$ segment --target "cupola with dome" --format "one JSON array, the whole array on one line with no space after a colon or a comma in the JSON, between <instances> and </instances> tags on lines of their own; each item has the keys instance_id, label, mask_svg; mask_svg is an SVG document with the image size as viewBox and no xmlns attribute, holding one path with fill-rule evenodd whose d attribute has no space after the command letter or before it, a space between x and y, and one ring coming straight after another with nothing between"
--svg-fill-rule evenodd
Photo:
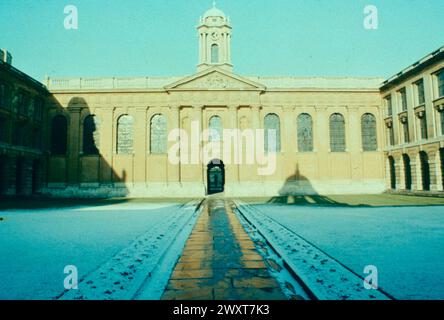
<instances>
[{"instance_id":1,"label":"cupola with dome","mask_svg":"<svg viewBox=\"0 0 444 320\"><path fill-rule=\"evenodd\" d=\"M200 20L198 28L199 42L199 58L198 71L201 71L213 66L218 66L228 71L232 72L233 67L231 63L231 40L232 28L229 19L224 12L217 8L215 3L213 3L213 7L204 13Z\"/></svg>"}]
</instances>

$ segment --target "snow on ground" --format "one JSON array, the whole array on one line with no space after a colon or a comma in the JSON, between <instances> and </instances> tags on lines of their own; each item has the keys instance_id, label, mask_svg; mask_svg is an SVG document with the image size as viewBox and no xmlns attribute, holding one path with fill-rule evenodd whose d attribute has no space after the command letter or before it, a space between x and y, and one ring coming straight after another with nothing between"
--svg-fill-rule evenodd
<instances>
[{"instance_id":1,"label":"snow on ground","mask_svg":"<svg viewBox=\"0 0 444 320\"><path fill-rule=\"evenodd\" d=\"M378 268L379 286L397 299L444 299L444 207L433 206L425 207L373 207L369 208L355 207L329 207L278 205L263 204L252 206L315 245L344 264L358 274L365 276L363 272L364 267L368 265L374 265Z\"/></svg>"},{"instance_id":2,"label":"snow on ground","mask_svg":"<svg viewBox=\"0 0 444 320\"><path fill-rule=\"evenodd\" d=\"M134 244L134 240L142 235L155 237L166 230L165 221L173 221L181 205L169 203L161 204L143 204L137 203L134 207L127 203L102 207L84 207L64 209L36 210L21 210L1 211L0 216L4 218L0 223L0 299L52 299L58 296L64 291L63 282L66 276L63 272L66 265L75 265L78 269L80 279L89 274L104 264L117 254ZM151 260L159 257L150 257Z\"/></svg>"}]
</instances>

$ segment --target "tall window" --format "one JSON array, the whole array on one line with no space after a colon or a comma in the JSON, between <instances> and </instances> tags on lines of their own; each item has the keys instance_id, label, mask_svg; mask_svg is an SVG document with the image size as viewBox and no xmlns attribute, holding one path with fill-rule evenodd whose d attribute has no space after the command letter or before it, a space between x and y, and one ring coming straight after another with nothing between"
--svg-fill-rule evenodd
<instances>
[{"instance_id":1,"label":"tall window","mask_svg":"<svg viewBox=\"0 0 444 320\"><path fill-rule=\"evenodd\" d=\"M51 153L55 155L65 155L67 151L67 130L68 126L66 117L61 115L57 115L52 119L51 130Z\"/></svg>"},{"instance_id":2,"label":"tall window","mask_svg":"<svg viewBox=\"0 0 444 320\"><path fill-rule=\"evenodd\" d=\"M421 137L422 139L426 139L428 138L427 125L427 119L425 114L419 119L420 123Z\"/></svg>"},{"instance_id":3,"label":"tall window","mask_svg":"<svg viewBox=\"0 0 444 320\"><path fill-rule=\"evenodd\" d=\"M345 152L346 148L345 133L345 121L343 116L339 113L331 114L330 121L330 146L331 152Z\"/></svg>"},{"instance_id":4,"label":"tall window","mask_svg":"<svg viewBox=\"0 0 444 320\"><path fill-rule=\"evenodd\" d=\"M441 134L444 135L444 111L442 111L440 112L441 128Z\"/></svg>"},{"instance_id":5,"label":"tall window","mask_svg":"<svg viewBox=\"0 0 444 320\"><path fill-rule=\"evenodd\" d=\"M440 97L444 97L444 69L437 74L438 88L438 96Z\"/></svg>"},{"instance_id":6,"label":"tall window","mask_svg":"<svg viewBox=\"0 0 444 320\"><path fill-rule=\"evenodd\" d=\"M409 143L410 141L409 130L408 121L406 118L404 122L402 122L403 134L404 139L404 143Z\"/></svg>"},{"instance_id":7,"label":"tall window","mask_svg":"<svg viewBox=\"0 0 444 320\"><path fill-rule=\"evenodd\" d=\"M43 99L39 98L35 98L34 103L34 118L37 120L42 120L43 118L43 109L44 103Z\"/></svg>"},{"instance_id":8,"label":"tall window","mask_svg":"<svg viewBox=\"0 0 444 320\"><path fill-rule=\"evenodd\" d=\"M374 115L369 113L362 115L361 122L361 131L362 137L363 151L376 151L377 149L377 140L376 123L376 119Z\"/></svg>"},{"instance_id":9,"label":"tall window","mask_svg":"<svg viewBox=\"0 0 444 320\"><path fill-rule=\"evenodd\" d=\"M406 88L404 88L399 91L401 106L402 111L407 111L407 101Z\"/></svg>"},{"instance_id":10,"label":"tall window","mask_svg":"<svg viewBox=\"0 0 444 320\"><path fill-rule=\"evenodd\" d=\"M0 83L0 107L5 108L7 107L7 101L6 97L7 93L6 85L2 83Z\"/></svg>"},{"instance_id":11,"label":"tall window","mask_svg":"<svg viewBox=\"0 0 444 320\"><path fill-rule=\"evenodd\" d=\"M392 107L392 101L391 96L389 96L385 98L386 108L388 117L389 116L391 116L393 112Z\"/></svg>"},{"instance_id":12,"label":"tall window","mask_svg":"<svg viewBox=\"0 0 444 320\"><path fill-rule=\"evenodd\" d=\"M153 116L150 123L150 154L167 154L167 121L164 115L159 114Z\"/></svg>"},{"instance_id":13,"label":"tall window","mask_svg":"<svg viewBox=\"0 0 444 320\"><path fill-rule=\"evenodd\" d=\"M264 140L265 144L264 144L266 152L281 152L280 129L280 120L278 115L274 114L268 114L264 120L264 133L265 135Z\"/></svg>"},{"instance_id":14,"label":"tall window","mask_svg":"<svg viewBox=\"0 0 444 320\"><path fill-rule=\"evenodd\" d=\"M0 116L0 142L8 142L7 126L7 121L5 117Z\"/></svg>"},{"instance_id":15,"label":"tall window","mask_svg":"<svg viewBox=\"0 0 444 320\"><path fill-rule=\"evenodd\" d=\"M298 146L298 152L313 152L313 123L311 115L305 113L299 115L297 121Z\"/></svg>"},{"instance_id":16,"label":"tall window","mask_svg":"<svg viewBox=\"0 0 444 320\"><path fill-rule=\"evenodd\" d=\"M219 63L219 46L217 44L213 44L211 47L211 63Z\"/></svg>"},{"instance_id":17,"label":"tall window","mask_svg":"<svg viewBox=\"0 0 444 320\"><path fill-rule=\"evenodd\" d=\"M27 111L26 109L27 107L25 99L25 94L22 92L20 92L17 94L16 101L17 112L22 115L25 115Z\"/></svg>"},{"instance_id":18,"label":"tall window","mask_svg":"<svg viewBox=\"0 0 444 320\"><path fill-rule=\"evenodd\" d=\"M118 119L117 128L117 154L133 154L134 148L133 150L134 130L134 117L127 115L123 115Z\"/></svg>"},{"instance_id":19,"label":"tall window","mask_svg":"<svg viewBox=\"0 0 444 320\"><path fill-rule=\"evenodd\" d=\"M95 155L99 154L99 145L100 141L99 128L100 123L98 117L93 115L90 115L85 118L83 126L83 153L86 155Z\"/></svg>"},{"instance_id":20,"label":"tall window","mask_svg":"<svg viewBox=\"0 0 444 320\"><path fill-rule=\"evenodd\" d=\"M223 127L221 118L218 116L214 116L210 118L209 125L210 132L209 141L221 141L223 136Z\"/></svg>"},{"instance_id":21,"label":"tall window","mask_svg":"<svg viewBox=\"0 0 444 320\"><path fill-rule=\"evenodd\" d=\"M425 103L424 86L424 82L421 78L421 80L415 83L417 98L418 105L421 105Z\"/></svg>"},{"instance_id":22,"label":"tall window","mask_svg":"<svg viewBox=\"0 0 444 320\"><path fill-rule=\"evenodd\" d=\"M388 139L388 143L390 146L394 146L395 144L394 131L393 126L387 126L387 133Z\"/></svg>"}]
</instances>

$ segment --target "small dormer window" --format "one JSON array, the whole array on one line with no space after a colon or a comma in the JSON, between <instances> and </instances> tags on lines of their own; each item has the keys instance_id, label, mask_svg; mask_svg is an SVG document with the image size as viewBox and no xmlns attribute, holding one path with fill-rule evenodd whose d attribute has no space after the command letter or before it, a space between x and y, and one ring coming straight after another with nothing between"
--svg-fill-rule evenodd
<instances>
[{"instance_id":1,"label":"small dormer window","mask_svg":"<svg viewBox=\"0 0 444 320\"><path fill-rule=\"evenodd\" d=\"M211 63L219 63L219 46L217 44L213 44L211 47Z\"/></svg>"}]
</instances>

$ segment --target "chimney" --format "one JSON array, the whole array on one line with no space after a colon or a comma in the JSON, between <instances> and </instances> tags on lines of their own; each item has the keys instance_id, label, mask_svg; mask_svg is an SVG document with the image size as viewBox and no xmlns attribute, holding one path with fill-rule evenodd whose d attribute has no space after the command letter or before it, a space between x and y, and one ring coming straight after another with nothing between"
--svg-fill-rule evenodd
<instances>
[{"instance_id":1,"label":"chimney","mask_svg":"<svg viewBox=\"0 0 444 320\"><path fill-rule=\"evenodd\" d=\"M11 65L12 63L12 57L11 53L6 50L7 49L3 49L1 50L0 51L0 55L1 61L7 64Z\"/></svg>"}]
</instances>

